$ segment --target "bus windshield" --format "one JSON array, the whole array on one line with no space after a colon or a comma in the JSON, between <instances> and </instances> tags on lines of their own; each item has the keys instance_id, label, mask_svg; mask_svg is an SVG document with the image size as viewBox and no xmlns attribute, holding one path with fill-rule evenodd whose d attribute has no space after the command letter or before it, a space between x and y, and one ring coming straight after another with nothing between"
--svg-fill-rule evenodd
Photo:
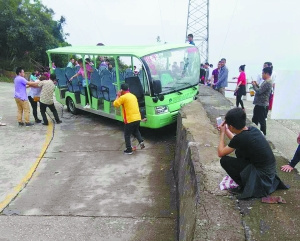
<instances>
[{"instance_id":1,"label":"bus windshield","mask_svg":"<svg viewBox=\"0 0 300 241\"><path fill-rule=\"evenodd\" d=\"M197 48L193 46L192 47L169 50L164 51L145 56L143 58L149 68L152 80L160 80L162 87L162 94L174 92L193 86L197 85L199 82L200 62L200 58L199 53Z\"/></svg>"}]
</instances>

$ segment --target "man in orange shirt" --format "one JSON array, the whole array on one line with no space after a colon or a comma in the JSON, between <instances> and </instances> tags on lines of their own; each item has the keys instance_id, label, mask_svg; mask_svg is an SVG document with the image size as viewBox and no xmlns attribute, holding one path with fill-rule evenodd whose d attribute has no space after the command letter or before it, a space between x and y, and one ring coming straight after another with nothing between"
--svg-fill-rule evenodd
<instances>
[{"instance_id":1,"label":"man in orange shirt","mask_svg":"<svg viewBox=\"0 0 300 241\"><path fill-rule=\"evenodd\" d=\"M138 102L136 96L132 94L129 92L129 88L127 84L122 84L121 86L121 90L117 93L117 97L113 104L114 106L118 108L118 107L122 106L123 112L123 116L125 125L124 130L124 136L126 145L126 149L124 151L125 154L132 154L133 152L130 138L132 134L139 142L141 149L145 148L145 146L139 130L140 123L141 119L141 115L139 109Z\"/></svg>"}]
</instances>

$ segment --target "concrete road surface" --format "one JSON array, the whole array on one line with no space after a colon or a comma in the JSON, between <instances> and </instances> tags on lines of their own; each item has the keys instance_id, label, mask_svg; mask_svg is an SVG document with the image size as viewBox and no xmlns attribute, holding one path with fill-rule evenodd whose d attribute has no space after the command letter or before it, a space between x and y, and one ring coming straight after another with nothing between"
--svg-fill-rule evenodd
<instances>
[{"instance_id":1,"label":"concrete road surface","mask_svg":"<svg viewBox=\"0 0 300 241\"><path fill-rule=\"evenodd\" d=\"M54 127L54 136L50 144L28 184L2 212L0 216L0 240L172 240L176 240L176 215L175 187L171 165L174 155L175 126L156 131L143 129L142 134L145 139L146 149L138 150L132 155L124 155L123 124L106 118L90 114L71 115L57 103L56 106L63 123ZM1 152L0 205L27 174L36 161L46 141L46 137L49 133L49 127L38 124L32 127L18 127L16 120L16 105L13 98L13 84L0 83L1 92L0 101L0 115L8 126L0 128Z\"/></svg>"}]
</instances>

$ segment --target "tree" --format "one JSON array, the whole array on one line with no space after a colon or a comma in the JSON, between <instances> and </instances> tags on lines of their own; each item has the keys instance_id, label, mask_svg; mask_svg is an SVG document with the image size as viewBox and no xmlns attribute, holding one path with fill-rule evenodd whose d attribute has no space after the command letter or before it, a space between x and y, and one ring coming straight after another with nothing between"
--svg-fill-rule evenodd
<instances>
[{"instance_id":1,"label":"tree","mask_svg":"<svg viewBox=\"0 0 300 241\"><path fill-rule=\"evenodd\" d=\"M47 65L48 59L47 60L46 50L49 49L69 45L65 40L67 35L63 31L63 27L66 21L64 17L62 16L59 21L53 20L54 11L43 5L40 0L1 0L0 5L0 45L1 57L12 62L33 59L38 62L42 63L43 65Z\"/></svg>"}]
</instances>

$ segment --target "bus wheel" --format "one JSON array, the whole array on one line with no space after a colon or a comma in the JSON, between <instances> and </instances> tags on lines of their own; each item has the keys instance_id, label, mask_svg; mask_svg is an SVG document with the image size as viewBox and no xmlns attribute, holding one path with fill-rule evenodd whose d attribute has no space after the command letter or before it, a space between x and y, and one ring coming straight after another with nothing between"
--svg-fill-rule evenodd
<instances>
[{"instance_id":1,"label":"bus wheel","mask_svg":"<svg viewBox=\"0 0 300 241\"><path fill-rule=\"evenodd\" d=\"M75 106L75 104L73 100L71 99L73 98L68 97L67 100L67 106L68 112L69 110L72 114L76 115L78 112L78 110Z\"/></svg>"}]
</instances>

